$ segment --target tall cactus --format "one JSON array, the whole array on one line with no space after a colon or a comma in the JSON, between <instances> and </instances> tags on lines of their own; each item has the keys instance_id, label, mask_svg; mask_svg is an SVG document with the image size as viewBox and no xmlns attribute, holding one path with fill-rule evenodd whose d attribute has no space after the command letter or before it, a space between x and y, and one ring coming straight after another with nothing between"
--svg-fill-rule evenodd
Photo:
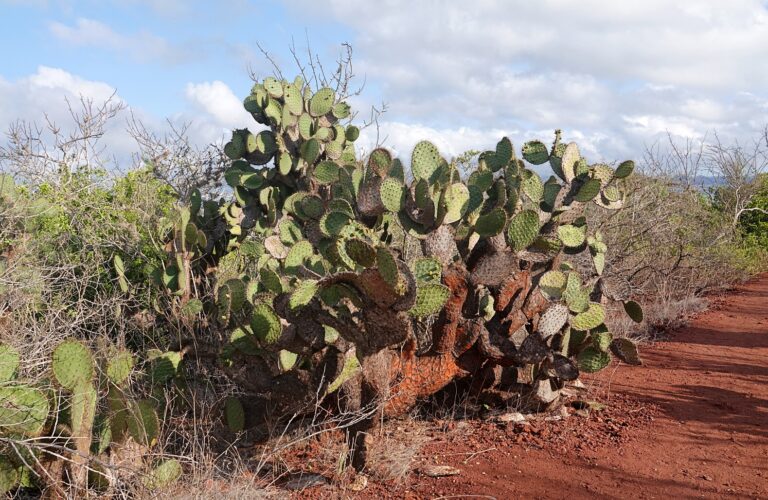
<instances>
[{"instance_id":1,"label":"tall cactus","mask_svg":"<svg viewBox=\"0 0 768 500\"><path fill-rule=\"evenodd\" d=\"M498 365L535 374L529 393L544 404L581 371L595 371L609 364L612 354L629 363L640 363L633 343L611 338L604 323L606 299L623 300L630 317L642 319L635 302L606 293L607 247L600 234L587 226L584 210L619 210L626 196L624 180L635 167L630 160L617 167L588 163L575 143L563 144L559 130L550 149L541 140L524 143L518 157L511 141L503 137L494 149L481 153L475 169L464 176L428 140L416 144L408 168L383 147L375 150L362 162L353 147L360 129L343 121L350 115L349 106L327 87L313 92L300 77L291 82L269 78L255 84L243 105L267 131L235 130L223 151L233 160L224 177L234 193L231 201L193 205L176 228L176 250L169 253L169 269L177 269L164 282L172 293L190 295L175 276L192 261L179 257L179 234L191 234L207 243L194 249L196 262L209 269L193 271L199 276L214 276L216 320L233 341L223 354L263 360L253 366L252 381L272 393L272 403L294 409L311 395L337 392L362 395L362 400L346 396L352 406L386 399L385 412L398 413L448 384L454 377ZM375 417L352 429L357 467L364 463L364 440L355 434L374 424ZM541 167L548 163L554 175L540 177ZM358 363L348 362L352 352Z\"/></svg>"}]
</instances>

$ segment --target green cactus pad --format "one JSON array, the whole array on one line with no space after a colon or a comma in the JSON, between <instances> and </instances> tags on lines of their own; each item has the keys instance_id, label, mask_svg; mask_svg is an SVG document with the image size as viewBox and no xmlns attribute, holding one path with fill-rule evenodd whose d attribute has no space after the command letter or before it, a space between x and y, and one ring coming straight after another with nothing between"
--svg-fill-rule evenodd
<instances>
[{"instance_id":1,"label":"green cactus pad","mask_svg":"<svg viewBox=\"0 0 768 500\"><path fill-rule=\"evenodd\" d=\"M614 177L620 179L625 178L632 174L634 170L635 166L634 162L630 160L621 163L617 168L614 174Z\"/></svg>"},{"instance_id":2,"label":"green cactus pad","mask_svg":"<svg viewBox=\"0 0 768 500\"><path fill-rule=\"evenodd\" d=\"M298 360L298 356L297 354L287 350L280 350L278 353L278 364L281 371L284 372L290 371L292 369L296 366Z\"/></svg>"},{"instance_id":3,"label":"green cactus pad","mask_svg":"<svg viewBox=\"0 0 768 500\"><path fill-rule=\"evenodd\" d=\"M534 165L539 165L549 161L549 152L547 146L539 140L535 140L524 143L522 150L523 158L530 163Z\"/></svg>"},{"instance_id":4,"label":"green cactus pad","mask_svg":"<svg viewBox=\"0 0 768 500\"><path fill-rule=\"evenodd\" d=\"M391 212L398 212L402 210L405 204L406 196L406 190L403 184L397 179L389 177L382 181L379 189L381 201L386 209Z\"/></svg>"},{"instance_id":5,"label":"green cactus pad","mask_svg":"<svg viewBox=\"0 0 768 500\"><path fill-rule=\"evenodd\" d=\"M265 89L270 96L275 98L279 98L283 96L283 86L281 82L272 77L268 77L264 80L263 85Z\"/></svg>"},{"instance_id":6,"label":"green cactus pad","mask_svg":"<svg viewBox=\"0 0 768 500\"><path fill-rule=\"evenodd\" d=\"M544 186L539 175L530 170L527 169L523 171L523 179L521 184L521 188L531 201L535 203L539 203L543 197L544 191Z\"/></svg>"},{"instance_id":7,"label":"green cactus pad","mask_svg":"<svg viewBox=\"0 0 768 500\"><path fill-rule=\"evenodd\" d=\"M411 168L415 179L423 179L432 182L436 172L440 168L441 158L438 149L431 143L427 141L422 141L417 143L412 153Z\"/></svg>"},{"instance_id":8,"label":"green cactus pad","mask_svg":"<svg viewBox=\"0 0 768 500\"><path fill-rule=\"evenodd\" d=\"M539 286L544 296L551 300L556 300L561 297L566 288L567 280L566 276L563 272L552 270L554 271L549 271L542 275L539 282Z\"/></svg>"},{"instance_id":9,"label":"green cactus pad","mask_svg":"<svg viewBox=\"0 0 768 500\"><path fill-rule=\"evenodd\" d=\"M45 393L39 389L22 385L6 385L0 387L0 428L7 434L20 434L32 437L40 435L43 430L50 409L48 399Z\"/></svg>"},{"instance_id":10,"label":"green cactus pad","mask_svg":"<svg viewBox=\"0 0 768 500\"><path fill-rule=\"evenodd\" d=\"M578 368L582 371L588 373L594 373L599 371L608 366L610 363L611 358L609 354L590 346L581 351L577 357Z\"/></svg>"},{"instance_id":11,"label":"green cactus pad","mask_svg":"<svg viewBox=\"0 0 768 500\"><path fill-rule=\"evenodd\" d=\"M573 141L566 146L561 161L561 167L565 181L570 182L576 177L576 164L580 159L580 155L578 147Z\"/></svg>"},{"instance_id":12,"label":"green cactus pad","mask_svg":"<svg viewBox=\"0 0 768 500\"><path fill-rule=\"evenodd\" d=\"M159 435L160 423L153 403L149 400L141 400L137 402L129 402L128 407L128 418L127 422L129 435L139 444L151 447L155 445Z\"/></svg>"},{"instance_id":13,"label":"green cactus pad","mask_svg":"<svg viewBox=\"0 0 768 500\"><path fill-rule=\"evenodd\" d=\"M165 351L153 350L148 355L150 362L151 369L150 373L153 384L163 384L173 379L177 374L182 360L182 356L181 352L175 351Z\"/></svg>"},{"instance_id":14,"label":"green cactus pad","mask_svg":"<svg viewBox=\"0 0 768 500\"><path fill-rule=\"evenodd\" d=\"M349 125L346 129L345 134L346 140L350 142L354 142L358 139L360 134L360 130L357 126Z\"/></svg>"},{"instance_id":15,"label":"green cactus pad","mask_svg":"<svg viewBox=\"0 0 768 500\"><path fill-rule=\"evenodd\" d=\"M305 140L309 140L313 134L314 122L312 118L309 114L305 113L299 117L298 122L299 133L301 138Z\"/></svg>"},{"instance_id":16,"label":"green cactus pad","mask_svg":"<svg viewBox=\"0 0 768 500\"><path fill-rule=\"evenodd\" d=\"M300 282L291 295L289 301L289 305L291 309L297 309L307 305L317 295L318 285L316 280L305 280Z\"/></svg>"},{"instance_id":17,"label":"green cactus pad","mask_svg":"<svg viewBox=\"0 0 768 500\"><path fill-rule=\"evenodd\" d=\"M88 384L92 382L94 374L94 362L90 349L80 342L72 340L67 340L57 346L52 355L52 368L55 379L62 387L71 390L75 389L78 385Z\"/></svg>"},{"instance_id":18,"label":"green cactus pad","mask_svg":"<svg viewBox=\"0 0 768 500\"><path fill-rule=\"evenodd\" d=\"M255 337L267 344L272 344L277 342L282 332L282 326L279 318L272 307L268 304L264 302L259 302L254 305L250 323L251 329Z\"/></svg>"},{"instance_id":19,"label":"green cactus pad","mask_svg":"<svg viewBox=\"0 0 768 500\"><path fill-rule=\"evenodd\" d=\"M111 382L116 385L123 385L129 378L134 366L134 359L133 355L130 351L123 349L109 359L106 368L106 373Z\"/></svg>"},{"instance_id":20,"label":"green cactus pad","mask_svg":"<svg viewBox=\"0 0 768 500\"><path fill-rule=\"evenodd\" d=\"M12 490L18 486L20 481L20 473L19 468L4 456L0 456L0 495L5 496ZM0 182L2 182L1 177Z\"/></svg>"},{"instance_id":21,"label":"green cactus pad","mask_svg":"<svg viewBox=\"0 0 768 500\"><path fill-rule=\"evenodd\" d=\"M396 294L400 295L404 294L406 285L405 280L400 271L397 265L397 260L391 251L380 246L377 250L377 261L379 273L384 280Z\"/></svg>"},{"instance_id":22,"label":"green cactus pad","mask_svg":"<svg viewBox=\"0 0 768 500\"><path fill-rule=\"evenodd\" d=\"M295 85L289 84L284 87L283 99L284 101L284 106L292 115L299 116L304 112L304 102L302 92Z\"/></svg>"},{"instance_id":23,"label":"green cactus pad","mask_svg":"<svg viewBox=\"0 0 768 500\"><path fill-rule=\"evenodd\" d=\"M349 214L337 211L330 211L321 218L319 222L319 227L324 236L331 237L338 236L349 223L350 219Z\"/></svg>"},{"instance_id":24,"label":"green cactus pad","mask_svg":"<svg viewBox=\"0 0 768 500\"><path fill-rule=\"evenodd\" d=\"M332 107L332 113L335 118L342 120L350 116L351 109L350 105L345 102L339 102Z\"/></svg>"},{"instance_id":25,"label":"green cactus pad","mask_svg":"<svg viewBox=\"0 0 768 500\"><path fill-rule=\"evenodd\" d=\"M501 233L507 221L506 211L501 208L496 208L488 213L480 216L476 221L474 229L481 237L490 237Z\"/></svg>"},{"instance_id":26,"label":"green cactus pad","mask_svg":"<svg viewBox=\"0 0 768 500\"><path fill-rule=\"evenodd\" d=\"M592 167L593 173L594 178L599 179L602 187L606 186L614 177L614 170L607 165L603 164L597 164Z\"/></svg>"},{"instance_id":27,"label":"green cactus pad","mask_svg":"<svg viewBox=\"0 0 768 500\"><path fill-rule=\"evenodd\" d=\"M301 157L307 164L311 165L316 161L320 154L320 143L316 138L311 138L300 145L302 146L300 148Z\"/></svg>"},{"instance_id":28,"label":"green cactus pad","mask_svg":"<svg viewBox=\"0 0 768 500\"><path fill-rule=\"evenodd\" d=\"M598 275L602 275L605 265L605 259L606 255L605 252L598 252L593 255L593 261L595 269Z\"/></svg>"},{"instance_id":29,"label":"green cactus pad","mask_svg":"<svg viewBox=\"0 0 768 500\"><path fill-rule=\"evenodd\" d=\"M246 285L242 280L235 278L226 281L219 289L219 303L225 303L228 307L229 311L238 311L242 308L246 301Z\"/></svg>"},{"instance_id":30,"label":"green cactus pad","mask_svg":"<svg viewBox=\"0 0 768 500\"><path fill-rule=\"evenodd\" d=\"M547 338L558 333L568 320L569 310L564 304L553 304L540 316L538 324L538 330L544 338Z\"/></svg>"},{"instance_id":31,"label":"green cactus pad","mask_svg":"<svg viewBox=\"0 0 768 500\"><path fill-rule=\"evenodd\" d=\"M625 338L618 338L611 341L610 348L611 352L618 358L625 363L632 365L642 365L642 361L639 355L636 344L630 340Z\"/></svg>"},{"instance_id":32,"label":"green cactus pad","mask_svg":"<svg viewBox=\"0 0 768 500\"><path fill-rule=\"evenodd\" d=\"M309 113L314 117L318 117L326 114L332 111L335 98L335 93L332 89L325 87L327 88L322 88L315 93L312 97L309 104Z\"/></svg>"},{"instance_id":33,"label":"green cactus pad","mask_svg":"<svg viewBox=\"0 0 768 500\"><path fill-rule=\"evenodd\" d=\"M354 353L346 353L344 360L344 364L340 373L328 386L326 390L326 394L331 394L337 390L347 381L356 375L360 370L360 363Z\"/></svg>"},{"instance_id":34,"label":"green cactus pad","mask_svg":"<svg viewBox=\"0 0 768 500\"><path fill-rule=\"evenodd\" d=\"M303 239L302 228L295 221L289 218L283 218L278 225L278 231L281 242L286 245L291 245L300 240Z\"/></svg>"},{"instance_id":35,"label":"green cactus pad","mask_svg":"<svg viewBox=\"0 0 768 500\"><path fill-rule=\"evenodd\" d=\"M314 249L311 243L306 240L301 240L292 246L289 250L284 262L284 268L286 272L293 274L297 272L302 267L304 263L313 253Z\"/></svg>"},{"instance_id":36,"label":"green cactus pad","mask_svg":"<svg viewBox=\"0 0 768 500\"><path fill-rule=\"evenodd\" d=\"M417 286L415 305L407 312L411 315L418 318L423 318L437 313L441 311L450 294L450 289L444 285L437 283L424 283Z\"/></svg>"},{"instance_id":37,"label":"green cactus pad","mask_svg":"<svg viewBox=\"0 0 768 500\"><path fill-rule=\"evenodd\" d=\"M514 149L512 143L508 137L504 137L496 144L496 150L495 154L498 162L502 164L502 166L507 165L514 156Z\"/></svg>"},{"instance_id":38,"label":"green cactus pad","mask_svg":"<svg viewBox=\"0 0 768 500\"><path fill-rule=\"evenodd\" d=\"M475 187L479 192L483 192L488 190L493 184L494 179L493 177L493 173L488 171L474 171L469 177L467 183L468 187Z\"/></svg>"},{"instance_id":39,"label":"green cactus pad","mask_svg":"<svg viewBox=\"0 0 768 500\"><path fill-rule=\"evenodd\" d=\"M591 335L592 343L593 347L603 352L608 352L613 339L613 335L609 332L606 331L602 332L593 332Z\"/></svg>"},{"instance_id":40,"label":"green cactus pad","mask_svg":"<svg viewBox=\"0 0 768 500\"><path fill-rule=\"evenodd\" d=\"M226 425L232 432L237 433L243 431L245 426L245 411L242 404L238 398L234 397L229 397L225 400L224 409L224 413Z\"/></svg>"},{"instance_id":41,"label":"green cactus pad","mask_svg":"<svg viewBox=\"0 0 768 500\"><path fill-rule=\"evenodd\" d=\"M574 199L579 202L586 202L590 201L596 197L600 192L601 186L601 182L598 178L593 178L586 181L581 187L575 196Z\"/></svg>"},{"instance_id":42,"label":"green cactus pad","mask_svg":"<svg viewBox=\"0 0 768 500\"><path fill-rule=\"evenodd\" d=\"M577 248L584 244L586 237L585 228L579 227L572 225L563 225L558 227L557 231L559 239L561 240L566 247L573 248Z\"/></svg>"},{"instance_id":43,"label":"green cactus pad","mask_svg":"<svg viewBox=\"0 0 768 500\"><path fill-rule=\"evenodd\" d=\"M169 459L161 462L146 476L142 480L143 485L150 490L154 490L166 488L178 480L183 475L183 469L180 463L175 459Z\"/></svg>"},{"instance_id":44,"label":"green cactus pad","mask_svg":"<svg viewBox=\"0 0 768 500\"><path fill-rule=\"evenodd\" d=\"M368 161L368 166L381 177L383 178L387 176L392 164L392 157L390 152L384 148L377 148L371 152Z\"/></svg>"},{"instance_id":45,"label":"green cactus pad","mask_svg":"<svg viewBox=\"0 0 768 500\"><path fill-rule=\"evenodd\" d=\"M444 224L451 224L460 220L465 214L469 205L470 194L468 188L462 183L454 183L445 188L442 201L445 206L446 212L443 221Z\"/></svg>"},{"instance_id":46,"label":"green cactus pad","mask_svg":"<svg viewBox=\"0 0 768 500\"><path fill-rule=\"evenodd\" d=\"M629 300L631 301L625 301L623 305L626 313L634 322L639 323L643 321L644 316L642 308L637 302Z\"/></svg>"},{"instance_id":47,"label":"green cactus pad","mask_svg":"<svg viewBox=\"0 0 768 500\"><path fill-rule=\"evenodd\" d=\"M534 210L524 210L511 218L507 230L507 241L514 251L521 251L528 247L537 237L539 230L539 216Z\"/></svg>"},{"instance_id":48,"label":"green cactus pad","mask_svg":"<svg viewBox=\"0 0 768 500\"><path fill-rule=\"evenodd\" d=\"M411 267L414 277L418 284L429 283L439 283L442 276L442 264L438 259L431 257L423 257L415 260L411 263Z\"/></svg>"},{"instance_id":49,"label":"green cactus pad","mask_svg":"<svg viewBox=\"0 0 768 500\"><path fill-rule=\"evenodd\" d=\"M320 219L325 211L324 203L320 197L313 195L303 197L299 203L300 210L303 214L312 219Z\"/></svg>"},{"instance_id":50,"label":"green cactus pad","mask_svg":"<svg viewBox=\"0 0 768 500\"><path fill-rule=\"evenodd\" d=\"M377 253L375 248L367 242L356 238L346 240L345 247L347 255L356 263L363 267L368 268L375 266L376 264Z\"/></svg>"},{"instance_id":51,"label":"green cactus pad","mask_svg":"<svg viewBox=\"0 0 768 500\"><path fill-rule=\"evenodd\" d=\"M15 379L20 362L20 358L18 352L11 347L5 344L0 344L0 384Z\"/></svg>"},{"instance_id":52,"label":"green cactus pad","mask_svg":"<svg viewBox=\"0 0 768 500\"><path fill-rule=\"evenodd\" d=\"M319 183L324 185L333 183L339 181L339 167L334 161L322 161L314 168L313 175L314 179Z\"/></svg>"},{"instance_id":53,"label":"green cactus pad","mask_svg":"<svg viewBox=\"0 0 768 500\"><path fill-rule=\"evenodd\" d=\"M588 330L596 327L603 323L605 319L605 311L602 305L598 303L590 303L588 309L572 318L570 325L573 328L577 330Z\"/></svg>"}]
</instances>

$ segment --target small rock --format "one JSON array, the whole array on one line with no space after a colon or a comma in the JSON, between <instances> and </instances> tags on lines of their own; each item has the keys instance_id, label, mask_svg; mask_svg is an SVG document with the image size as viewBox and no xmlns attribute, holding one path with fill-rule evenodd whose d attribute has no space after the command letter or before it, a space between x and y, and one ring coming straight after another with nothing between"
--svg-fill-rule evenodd
<instances>
[{"instance_id":1,"label":"small rock","mask_svg":"<svg viewBox=\"0 0 768 500\"><path fill-rule=\"evenodd\" d=\"M526 421L526 417L519 412L511 412L496 416L496 420L500 422L522 422Z\"/></svg>"},{"instance_id":2,"label":"small rock","mask_svg":"<svg viewBox=\"0 0 768 500\"><path fill-rule=\"evenodd\" d=\"M350 490L358 492L366 488L368 483L368 477L360 473L355 479L349 486Z\"/></svg>"},{"instance_id":3,"label":"small rock","mask_svg":"<svg viewBox=\"0 0 768 500\"><path fill-rule=\"evenodd\" d=\"M460 470L454 467L445 465L423 465L420 470L424 475L431 477L437 477L454 476L460 474Z\"/></svg>"}]
</instances>

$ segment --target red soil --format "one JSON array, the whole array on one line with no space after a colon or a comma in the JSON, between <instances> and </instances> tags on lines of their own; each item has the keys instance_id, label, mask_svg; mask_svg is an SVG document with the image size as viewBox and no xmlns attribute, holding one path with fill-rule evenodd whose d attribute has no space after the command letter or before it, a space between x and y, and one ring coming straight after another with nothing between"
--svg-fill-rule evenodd
<instances>
[{"instance_id":1,"label":"red soil","mask_svg":"<svg viewBox=\"0 0 768 500\"><path fill-rule=\"evenodd\" d=\"M574 414L558 422L534 422L528 425L483 423L457 433L445 442L431 442L420 455L424 462L452 465L462 471L458 476L431 478L414 472L407 487L392 491L371 484L365 491L365 495L414 498L632 498L768 498L768 274L731 292L713 309L699 316L690 326L673 334L670 339L642 349L644 366L636 367L623 365L602 372L588 381L594 397L608 404L605 410L584 416Z\"/></svg>"}]
</instances>

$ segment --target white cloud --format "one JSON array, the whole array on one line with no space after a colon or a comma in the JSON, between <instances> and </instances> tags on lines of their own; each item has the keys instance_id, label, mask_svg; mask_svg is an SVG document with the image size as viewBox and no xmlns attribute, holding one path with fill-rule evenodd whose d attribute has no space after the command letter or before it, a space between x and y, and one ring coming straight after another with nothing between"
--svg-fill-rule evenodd
<instances>
[{"instance_id":1,"label":"white cloud","mask_svg":"<svg viewBox=\"0 0 768 500\"><path fill-rule=\"evenodd\" d=\"M381 90L381 98L389 104L389 122L419 124L444 134L443 140L464 141L452 131L463 129L544 131L543 140L549 137L553 128L562 128L569 137L581 137L606 159L639 155L645 145L667 130L685 136L700 136L717 128L724 140L751 138L765 125L768 81L768 11L763 0L699 0L628 2L545 0L541 2L477 0L470 6L457 0L412 2L397 0L379 2L356 0L329 0L321 5L307 0L289 0L296 15L336 21L352 29L358 74L363 74ZM414 133L425 132L417 126L410 127Z\"/></svg>"},{"instance_id":2,"label":"white cloud","mask_svg":"<svg viewBox=\"0 0 768 500\"><path fill-rule=\"evenodd\" d=\"M51 22L48 27L52 35L62 41L78 47L89 47L101 49L107 49L126 54L130 57L140 62L146 62L152 60L158 60L168 63L179 63L190 59L192 55L182 48L171 44L166 39L145 31L127 35L116 32L110 26L95 20L80 17L72 27L59 22Z\"/></svg>"},{"instance_id":3,"label":"white cloud","mask_svg":"<svg viewBox=\"0 0 768 500\"><path fill-rule=\"evenodd\" d=\"M242 102L226 84L220 81L187 84L185 94L188 100L194 104L197 108L211 116L222 127L228 129L245 127L253 123L253 118L244 110Z\"/></svg>"}]
</instances>

